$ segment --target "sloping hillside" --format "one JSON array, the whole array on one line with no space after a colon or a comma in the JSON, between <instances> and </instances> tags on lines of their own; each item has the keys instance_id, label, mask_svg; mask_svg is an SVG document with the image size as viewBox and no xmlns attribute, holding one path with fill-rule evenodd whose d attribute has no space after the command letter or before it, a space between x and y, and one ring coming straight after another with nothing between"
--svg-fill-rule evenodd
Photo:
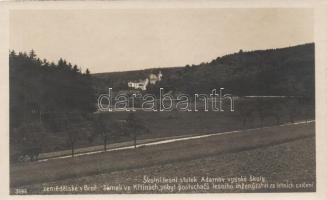
<instances>
[{"instance_id":1,"label":"sloping hillside","mask_svg":"<svg viewBox=\"0 0 327 200\"><path fill-rule=\"evenodd\" d=\"M296 95L314 97L314 44L310 43L291 47L277 49L261 50L246 52L240 51L236 53L217 58L209 62L190 66L167 68L157 68L134 71L105 73L93 74L94 80L97 87L101 91L111 87L115 90L124 90L128 89L127 84L128 80L135 80L144 78L151 73L157 73L160 69L163 74L163 80L158 84L148 89L148 92L156 92L160 86L166 89L164 90L169 90L188 93L203 92L207 93L214 88L224 87L226 92L229 92L235 95Z\"/></svg>"}]
</instances>

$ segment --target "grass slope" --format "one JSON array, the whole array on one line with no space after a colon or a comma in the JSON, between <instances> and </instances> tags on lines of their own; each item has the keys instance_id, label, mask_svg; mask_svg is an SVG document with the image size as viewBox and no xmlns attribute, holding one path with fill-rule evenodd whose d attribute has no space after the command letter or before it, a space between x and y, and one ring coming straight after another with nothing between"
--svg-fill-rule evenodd
<instances>
[{"instance_id":1,"label":"grass slope","mask_svg":"<svg viewBox=\"0 0 327 200\"><path fill-rule=\"evenodd\" d=\"M38 163L25 163L11 166L10 175L10 181L11 188L27 185L56 181L71 178L75 178L117 171L140 168L177 162L195 160L203 157L220 155L229 152L238 152L259 147L268 146L294 140L300 138L309 137L314 135L314 123L309 124L304 124L285 126L281 126L246 131L234 134L215 136L200 139L184 141L142 148L112 152L103 153L94 155L77 157ZM268 165L272 162L263 160L261 161Z\"/></svg>"},{"instance_id":2,"label":"grass slope","mask_svg":"<svg viewBox=\"0 0 327 200\"><path fill-rule=\"evenodd\" d=\"M208 177L247 177L250 175L259 177L260 176L265 177L268 183L287 183L300 184L304 182L313 184L312 188L273 189L269 190L260 190L220 189L215 189L211 188L208 190L183 191L183 193L192 192L269 192L282 192L315 191L315 142L314 137L308 137L285 143L243 151L231 153L210 156L192 160L169 163L161 165L157 165L129 170L125 170L91 176L77 178L73 178L49 183L31 185L27 187L30 193L43 193L39 191L45 186L68 185L92 185L97 184L98 186L105 185L130 185L139 184L143 179L144 174L150 177ZM134 191L129 193L147 193L147 191ZM95 193L103 193L100 187ZM172 193L178 193L177 190ZM105 192L108 193L115 193L113 192Z\"/></svg>"}]
</instances>

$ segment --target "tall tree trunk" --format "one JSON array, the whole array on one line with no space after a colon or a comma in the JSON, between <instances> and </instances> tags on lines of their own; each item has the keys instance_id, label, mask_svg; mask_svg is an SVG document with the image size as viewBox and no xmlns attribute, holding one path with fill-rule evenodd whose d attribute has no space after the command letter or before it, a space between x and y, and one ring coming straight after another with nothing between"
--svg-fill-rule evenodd
<instances>
[{"instance_id":1,"label":"tall tree trunk","mask_svg":"<svg viewBox=\"0 0 327 200\"><path fill-rule=\"evenodd\" d=\"M105 135L104 138L104 151L107 151L107 135Z\"/></svg>"},{"instance_id":2,"label":"tall tree trunk","mask_svg":"<svg viewBox=\"0 0 327 200\"><path fill-rule=\"evenodd\" d=\"M72 157L74 157L74 142L72 142L71 145L71 149Z\"/></svg>"}]
</instances>

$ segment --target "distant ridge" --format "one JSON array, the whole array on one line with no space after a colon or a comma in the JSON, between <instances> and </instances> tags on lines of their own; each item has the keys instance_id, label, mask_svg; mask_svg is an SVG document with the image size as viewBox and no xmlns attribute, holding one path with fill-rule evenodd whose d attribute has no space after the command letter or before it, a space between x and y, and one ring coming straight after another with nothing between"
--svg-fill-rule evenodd
<instances>
[{"instance_id":1,"label":"distant ridge","mask_svg":"<svg viewBox=\"0 0 327 200\"><path fill-rule=\"evenodd\" d=\"M157 73L160 69L163 74L163 81L149 89L149 92L153 91L158 87L162 87L168 90L187 93L202 92L207 92L212 89L222 87L234 94L241 95L289 95L314 96L314 43L309 43L288 47L273 49L249 51L245 52L241 50L237 52L213 59L212 61L195 65L188 65L181 67L159 68L155 68L131 71L100 73L92 74L97 87L100 91L112 86L115 90L128 90L127 83L130 80L142 79L151 73Z\"/></svg>"}]
</instances>

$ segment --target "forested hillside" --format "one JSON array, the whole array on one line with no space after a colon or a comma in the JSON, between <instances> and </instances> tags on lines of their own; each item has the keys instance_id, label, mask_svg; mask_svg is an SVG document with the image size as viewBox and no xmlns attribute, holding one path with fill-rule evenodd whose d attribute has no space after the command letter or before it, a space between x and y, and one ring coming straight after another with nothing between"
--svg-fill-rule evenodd
<instances>
[{"instance_id":1,"label":"forested hillside","mask_svg":"<svg viewBox=\"0 0 327 200\"><path fill-rule=\"evenodd\" d=\"M11 51L9 56L10 74L10 113L11 119L10 121L12 126L18 126L22 123L30 121L34 118L40 118L44 116L48 113L58 113L63 112L67 113L72 112L91 112L95 110L95 95L91 77L88 69L83 73L79 67L61 59L56 63L49 63L46 59L42 60L36 56L35 52L33 50L28 54L20 52Z\"/></svg>"},{"instance_id":2,"label":"forested hillside","mask_svg":"<svg viewBox=\"0 0 327 200\"><path fill-rule=\"evenodd\" d=\"M133 80L144 79L149 73L156 73L161 70L163 74L163 80L158 84L153 87L150 87L148 92L156 92L160 86L168 90L178 92L184 92L190 94L202 92L208 93L214 88L224 87L225 91L237 95L277 95L314 97L314 44L310 43L291 47L277 49L261 50L246 52L240 51L236 53L217 58L209 62L196 65L187 65L183 67L165 68L158 68L134 71L92 74L96 79L96 85L99 91L106 91L108 87L112 87L115 91L128 89L127 84L128 80Z\"/></svg>"},{"instance_id":3,"label":"forested hillside","mask_svg":"<svg viewBox=\"0 0 327 200\"><path fill-rule=\"evenodd\" d=\"M110 134L110 141L126 141L134 137L131 130L127 135L123 125L113 129L119 121L128 121L127 113L119 112L93 114L96 110L97 96L99 92L107 92L110 86L116 91L128 90L127 83L132 80L145 79L151 72L156 74L161 70L164 78L155 85L151 85L146 92L157 94L160 86L167 92L186 93L190 95L197 93L210 93L212 89L225 88L224 93L229 93L240 96L245 95L275 95L296 96L300 98L288 98L284 101L277 101L254 99L238 101L235 113L231 113L233 120L232 126L227 126L224 121L230 120L227 116L203 112L201 117L206 121L212 120L210 124L193 123L199 119L193 112L174 112L163 114L143 112L139 112L138 116L145 122L145 126L151 131L141 137L166 137L166 133L178 135L205 132L213 132L229 130L235 127L235 123L244 128L248 123L250 127L258 126L255 119L261 119L260 127L266 124L271 125L272 121L277 123L314 118L314 44L306 44L287 48L245 52L241 51L215 59L210 62L197 65L169 68L140 70L136 71L93 74L87 69L83 72L80 67L61 59L56 63L38 58L33 50L28 53L11 51L9 55L10 81L10 137L11 157L15 160L16 155L54 151L71 148L73 156L75 147L82 146L97 145L104 141L106 145ZM273 113L275 120L264 120ZM216 120L224 120L220 124ZM211 124L215 125L210 128Z\"/></svg>"}]
</instances>

